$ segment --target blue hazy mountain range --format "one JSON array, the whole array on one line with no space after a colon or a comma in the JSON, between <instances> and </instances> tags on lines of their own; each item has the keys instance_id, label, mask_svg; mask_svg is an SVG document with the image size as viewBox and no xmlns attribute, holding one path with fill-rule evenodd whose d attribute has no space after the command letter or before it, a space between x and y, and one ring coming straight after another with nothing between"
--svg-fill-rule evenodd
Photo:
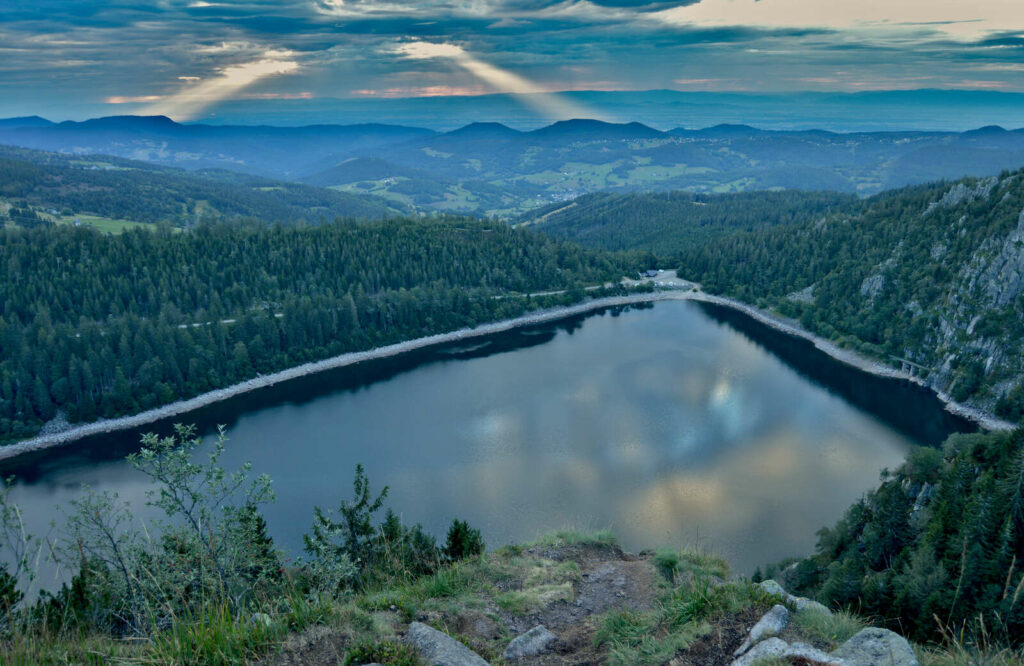
<instances>
[{"instance_id":1,"label":"blue hazy mountain range","mask_svg":"<svg viewBox=\"0 0 1024 666\"><path fill-rule=\"evenodd\" d=\"M739 124L720 124L702 129L678 127L663 131L638 122L613 123L584 119L562 121L527 131L492 122L475 122L450 131L374 123L345 125L335 124L288 127L236 125L181 124L164 117L117 116L78 122L52 123L37 117L0 120L0 143L42 150L80 154L104 154L190 169L223 169L385 198L400 207L513 217L542 206L597 191L686 190L696 192L730 192L771 189L829 190L867 195L902 185L967 176L985 176L1024 166L1024 130L1009 130L993 125L962 132L938 131L841 132L820 130L774 130Z\"/></svg>"},{"instance_id":2,"label":"blue hazy mountain range","mask_svg":"<svg viewBox=\"0 0 1024 666\"><path fill-rule=\"evenodd\" d=\"M1024 93L971 90L895 90L852 93L814 92L769 94L654 90L646 91L584 91L559 93L560 97L592 112L589 116L615 122L637 121L665 131L676 127L700 128L724 123L747 124L766 129L821 129L837 131L939 130L962 131L985 125L1024 127ZM348 124L375 122L451 130L473 122L496 122L519 129L536 129L551 122L533 110L531 95L494 94L475 96L447 96L394 99L369 98L290 100L232 100L213 106L196 121L211 124L251 124L298 125L332 123Z\"/></svg>"}]
</instances>

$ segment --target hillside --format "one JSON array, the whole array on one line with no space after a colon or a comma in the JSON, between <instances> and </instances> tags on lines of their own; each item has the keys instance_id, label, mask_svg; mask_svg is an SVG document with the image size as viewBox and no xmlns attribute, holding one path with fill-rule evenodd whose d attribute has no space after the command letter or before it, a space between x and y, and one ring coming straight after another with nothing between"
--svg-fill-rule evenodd
<instances>
[{"instance_id":1,"label":"hillside","mask_svg":"<svg viewBox=\"0 0 1024 666\"><path fill-rule=\"evenodd\" d=\"M687 247L680 253L681 275L702 282L708 291L731 295L748 302L766 305L796 319L813 331L897 365L907 359L931 387L1015 421L1024 416L1024 212L1024 171L989 178L911 187L882 194L868 200L860 212L838 213L788 226L753 229Z\"/></svg>"},{"instance_id":2,"label":"hillside","mask_svg":"<svg viewBox=\"0 0 1024 666\"><path fill-rule=\"evenodd\" d=\"M423 196L415 203L424 207L516 217L546 204L565 202L591 192L683 189L701 193L723 193L773 189L826 190L867 195L908 184L973 175L994 175L1002 169L1024 166L1024 132L997 129L959 133L917 132L838 133L819 131L769 131L729 124L700 130L677 129L665 133L637 123L619 124L574 119L525 133L489 125L475 126L380 147L371 154L393 164L433 174L431 190L418 178L415 191ZM354 192L356 186L377 194L409 194L401 180L389 183L369 176L357 185L320 173L309 176L319 184L334 185ZM485 186L500 188L507 198L496 200L471 190Z\"/></svg>"},{"instance_id":3,"label":"hillside","mask_svg":"<svg viewBox=\"0 0 1024 666\"><path fill-rule=\"evenodd\" d=\"M575 287L613 282L637 269L631 256L590 251L502 224L453 218L428 221L404 220L284 227L259 224L205 225L182 233L133 231L114 237L83 228L0 229L0 253L4 258L0 300L0 443L33 436L50 420L57 426L131 414L307 362L520 315L532 309L582 300L585 294ZM560 292L538 300L524 295L533 292ZM39 266L51 267L46 271L27 270Z\"/></svg>"},{"instance_id":4,"label":"hillside","mask_svg":"<svg viewBox=\"0 0 1024 666\"><path fill-rule=\"evenodd\" d=\"M0 201L18 208L30 208L42 214L41 219L71 222L77 217L90 216L139 223L165 222L177 226L191 225L201 220L222 221L243 218L256 218L269 222L289 224L304 222L313 223L340 218L380 218L400 214L405 207L369 196L351 194L220 170L188 171L102 155L70 156L56 153L0 146Z\"/></svg>"},{"instance_id":5,"label":"hillside","mask_svg":"<svg viewBox=\"0 0 1024 666\"><path fill-rule=\"evenodd\" d=\"M586 247L611 250L639 249L664 257L672 255L695 243L734 232L815 220L833 212L858 210L861 204L856 196L825 192L764 192L712 195L674 191L666 193L597 193L582 196L568 203L551 205L524 216L519 223L556 238L570 239Z\"/></svg>"},{"instance_id":6,"label":"hillside","mask_svg":"<svg viewBox=\"0 0 1024 666\"><path fill-rule=\"evenodd\" d=\"M905 464L895 471L883 471L881 486L850 507L834 527L821 529L815 555L768 569L790 588L815 597L829 606L854 608L918 640L941 640L944 630L991 631L992 636L1019 641L1024 634L1024 579L1017 579L1024 559L1024 431L1014 433L953 435L940 450L920 448L911 452Z\"/></svg>"},{"instance_id":7,"label":"hillside","mask_svg":"<svg viewBox=\"0 0 1024 666\"><path fill-rule=\"evenodd\" d=\"M54 124L24 118L0 124L0 143L78 154L99 153L192 169L220 168L382 196L393 202L418 209L516 218L539 207L572 200L586 193L685 190L700 193L724 193L774 189L823 190L869 195L895 187L941 179L991 175L1024 165L1024 131L987 127L962 133L917 131L841 133L816 130L770 131L732 123L701 129L658 130L639 123L612 123L581 119L562 121L530 131L519 131L497 123L472 123L448 133L386 125L325 125L298 127L183 125L162 117L127 116Z\"/></svg>"}]
</instances>

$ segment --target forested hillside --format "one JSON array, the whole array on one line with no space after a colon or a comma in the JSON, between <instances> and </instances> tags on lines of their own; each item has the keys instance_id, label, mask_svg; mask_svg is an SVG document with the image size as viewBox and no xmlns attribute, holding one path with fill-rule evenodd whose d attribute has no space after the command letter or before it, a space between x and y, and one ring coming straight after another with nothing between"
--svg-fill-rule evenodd
<instances>
[{"instance_id":1,"label":"forested hillside","mask_svg":"<svg viewBox=\"0 0 1024 666\"><path fill-rule=\"evenodd\" d=\"M1024 432L987 435L953 435L941 450L921 448L912 451L905 464L893 473L884 472L881 486L850 507L836 526L820 530L816 555L770 572L789 588L817 597L831 607L846 607L875 618L919 641L968 636L980 642L1019 644L1024 637Z\"/></svg>"},{"instance_id":2,"label":"forested hillside","mask_svg":"<svg viewBox=\"0 0 1024 666\"><path fill-rule=\"evenodd\" d=\"M764 227L687 246L680 254L681 275L703 283L705 289L769 307L800 320L807 328L892 363L905 358L917 364L931 386L1015 421L1024 416L1024 239L1024 172L1007 172L998 177L910 187L885 193L868 200L863 212L837 214L784 227Z\"/></svg>"},{"instance_id":3,"label":"forested hillside","mask_svg":"<svg viewBox=\"0 0 1024 666\"><path fill-rule=\"evenodd\" d=\"M571 202L551 205L523 218L522 224L532 226L555 238L570 239L586 247L612 250L635 249L648 251L660 256L669 256L712 238L734 232L817 220L825 215L842 211L851 213L860 209L861 201L858 197L832 192L806 192L791 190L778 192L760 192L714 195L685 192L620 194L605 192L582 196Z\"/></svg>"},{"instance_id":4,"label":"forested hillside","mask_svg":"<svg viewBox=\"0 0 1024 666\"><path fill-rule=\"evenodd\" d=\"M247 224L204 225L185 233L134 231L116 237L75 227L0 229L0 441L28 437L61 412L74 423L136 412L303 362L517 315L543 303L512 294L563 289L612 280L637 268L628 256L594 252L500 224L458 219L425 222L403 221L331 224L301 228ZM584 293L574 290L544 303L578 300Z\"/></svg>"},{"instance_id":5,"label":"forested hillside","mask_svg":"<svg viewBox=\"0 0 1024 666\"><path fill-rule=\"evenodd\" d=\"M146 223L165 222L179 226L203 220L221 221L239 218L258 218L268 222L293 223L330 221L338 217L379 218L399 214L405 207L365 195L357 195L219 170L192 172L108 156L72 156L25 149L0 146L0 198L20 207L54 211L59 218L87 214Z\"/></svg>"}]
</instances>

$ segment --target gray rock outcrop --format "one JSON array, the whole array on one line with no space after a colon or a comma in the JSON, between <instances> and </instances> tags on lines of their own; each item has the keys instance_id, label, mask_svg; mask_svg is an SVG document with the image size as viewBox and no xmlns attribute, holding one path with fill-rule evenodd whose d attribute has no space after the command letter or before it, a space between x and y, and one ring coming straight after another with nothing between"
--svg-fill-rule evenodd
<instances>
[{"instance_id":1,"label":"gray rock outcrop","mask_svg":"<svg viewBox=\"0 0 1024 666\"><path fill-rule=\"evenodd\" d=\"M536 656L548 650L558 638L543 625L539 625L512 640L507 647L503 655L505 659L512 660Z\"/></svg>"},{"instance_id":2,"label":"gray rock outcrop","mask_svg":"<svg viewBox=\"0 0 1024 666\"><path fill-rule=\"evenodd\" d=\"M753 627L744 643L735 651L734 656L739 656L745 653L753 646L767 638L778 635L788 624L790 615L785 606L775 605Z\"/></svg>"},{"instance_id":3,"label":"gray rock outcrop","mask_svg":"<svg viewBox=\"0 0 1024 666\"><path fill-rule=\"evenodd\" d=\"M425 663L431 666L488 666L487 662L477 654L463 644L444 633L418 622L412 622L405 638L406 642L415 648Z\"/></svg>"},{"instance_id":4,"label":"gray rock outcrop","mask_svg":"<svg viewBox=\"0 0 1024 666\"><path fill-rule=\"evenodd\" d=\"M800 597L787 593L783 587L776 581L771 579L763 581L759 584L761 588L770 594L776 595L782 597L786 602L791 604L799 611L808 609L823 613L827 615L832 615L832 611L822 604L813 600L804 597Z\"/></svg>"},{"instance_id":5,"label":"gray rock outcrop","mask_svg":"<svg viewBox=\"0 0 1024 666\"><path fill-rule=\"evenodd\" d=\"M909 643L901 636L889 630L878 628L868 628L861 631L833 652L832 655L840 658L849 666L920 666Z\"/></svg>"},{"instance_id":6,"label":"gray rock outcrop","mask_svg":"<svg viewBox=\"0 0 1024 666\"><path fill-rule=\"evenodd\" d=\"M803 643L795 643L791 645L778 638L768 638L755 646L746 654L732 662L731 666L752 666L761 660L774 658L794 661L812 666L845 666L842 659L823 652Z\"/></svg>"},{"instance_id":7,"label":"gray rock outcrop","mask_svg":"<svg viewBox=\"0 0 1024 666\"><path fill-rule=\"evenodd\" d=\"M767 659L775 657L781 657L786 649L790 646L784 641L777 638L769 638L756 645L741 657L732 662L732 666L749 666L762 659Z\"/></svg>"}]
</instances>

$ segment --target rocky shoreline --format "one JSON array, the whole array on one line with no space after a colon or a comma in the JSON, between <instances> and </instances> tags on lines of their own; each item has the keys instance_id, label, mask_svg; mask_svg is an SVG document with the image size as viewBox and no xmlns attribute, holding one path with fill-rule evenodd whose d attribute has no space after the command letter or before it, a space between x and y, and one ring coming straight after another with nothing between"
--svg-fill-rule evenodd
<instances>
[{"instance_id":1,"label":"rocky shoreline","mask_svg":"<svg viewBox=\"0 0 1024 666\"><path fill-rule=\"evenodd\" d=\"M595 299L574 305L545 309L511 319L410 340L364 351L348 353L269 374L130 416L102 420L65 429L0 447L0 460L63 445L89 436L134 428L182 414L246 393L294 379L367 361L389 357L435 345L465 340L519 328L553 321L606 308L669 300L687 300L710 303L734 309L775 330L808 340L818 349L836 360L865 372L879 376L910 381L930 389L921 379L839 346L804 329L797 324L736 300L698 291L677 289ZM950 396L940 391L934 391L950 412L974 422L987 430L1010 430L1016 426L983 411L954 401Z\"/></svg>"}]
</instances>

